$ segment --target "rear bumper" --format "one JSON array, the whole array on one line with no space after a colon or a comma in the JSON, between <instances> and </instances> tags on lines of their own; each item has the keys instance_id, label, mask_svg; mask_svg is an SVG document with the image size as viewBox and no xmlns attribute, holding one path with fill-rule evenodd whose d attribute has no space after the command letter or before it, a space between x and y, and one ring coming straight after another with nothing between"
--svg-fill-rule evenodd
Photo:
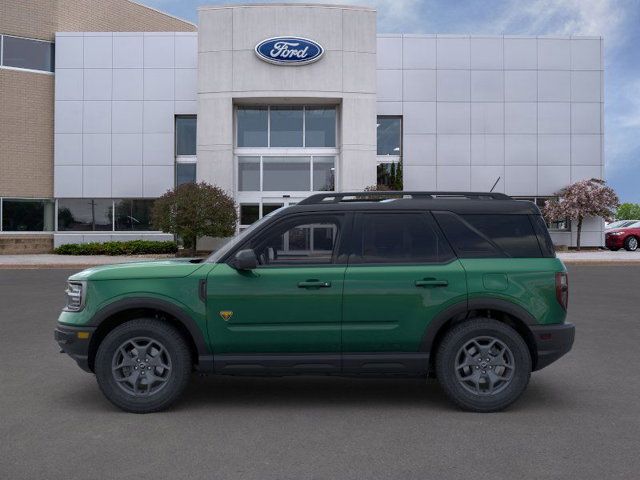
<instances>
[{"instance_id":1,"label":"rear bumper","mask_svg":"<svg viewBox=\"0 0 640 480\"><path fill-rule=\"evenodd\" d=\"M89 348L91 339L95 331L95 327L75 327L58 324L57 328L54 331L54 337L61 349L61 352L68 354L84 371L91 372L89 365L88 358Z\"/></svg>"},{"instance_id":2,"label":"rear bumper","mask_svg":"<svg viewBox=\"0 0 640 480\"><path fill-rule=\"evenodd\" d=\"M533 334L536 345L537 353L537 359L534 370L539 370L547 366L557 360L571 350L575 336L575 326L570 323L556 325L548 325L532 326L531 330Z\"/></svg>"}]
</instances>

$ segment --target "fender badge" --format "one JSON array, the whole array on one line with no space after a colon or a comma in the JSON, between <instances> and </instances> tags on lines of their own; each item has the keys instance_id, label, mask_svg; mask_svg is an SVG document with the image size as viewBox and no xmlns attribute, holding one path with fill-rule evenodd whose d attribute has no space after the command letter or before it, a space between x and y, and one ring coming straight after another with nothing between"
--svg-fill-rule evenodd
<instances>
[{"instance_id":1,"label":"fender badge","mask_svg":"<svg viewBox=\"0 0 640 480\"><path fill-rule=\"evenodd\" d=\"M219 314L221 318L225 321L228 321L233 315L233 311L220 311Z\"/></svg>"}]
</instances>

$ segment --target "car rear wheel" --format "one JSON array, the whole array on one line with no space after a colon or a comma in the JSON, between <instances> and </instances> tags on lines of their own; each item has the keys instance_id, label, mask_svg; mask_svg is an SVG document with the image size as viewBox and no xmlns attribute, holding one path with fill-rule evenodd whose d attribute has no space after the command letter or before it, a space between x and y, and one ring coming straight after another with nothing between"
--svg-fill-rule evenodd
<instances>
[{"instance_id":1,"label":"car rear wheel","mask_svg":"<svg viewBox=\"0 0 640 480\"><path fill-rule=\"evenodd\" d=\"M95 372L99 387L108 400L123 410L135 413L149 413L165 409L177 400L189 381L192 365L189 349L182 335L173 326L154 319L136 319L125 323L117 327L106 336L99 346L95 361Z\"/></svg>"},{"instance_id":2,"label":"car rear wheel","mask_svg":"<svg viewBox=\"0 0 640 480\"><path fill-rule=\"evenodd\" d=\"M511 327L493 319L479 318L461 323L446 333L438 349L436 359L436 373L440 384L449 398L463 409L478 412L489 412L502 410L517 400L524 391L529 381L532 365L530 352L522 337Z\"/></svg>"},{"instance_id":3,"label":"car rear wheel","mask_svg":"<svg viewBox=\"0 0 640 480\"><path fill-rule=\"evenodd\" d=\"M625 240L624 244L624 248L628 251L636 251L638 247L638 238L634 236L630 236Z\"/></svg>"}]
</instances>

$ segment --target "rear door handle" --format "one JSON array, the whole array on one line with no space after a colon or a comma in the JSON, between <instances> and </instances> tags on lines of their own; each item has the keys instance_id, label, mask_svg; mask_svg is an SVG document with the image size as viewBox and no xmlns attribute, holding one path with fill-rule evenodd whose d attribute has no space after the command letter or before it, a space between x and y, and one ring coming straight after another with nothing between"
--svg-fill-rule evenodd
<instances>
[{"instance_id":1,"label":"rear door handle","mask_svg":"<svg viewBox=\"0 0 640 480\"><path fill-rule=\"evenodd\" d=\"M444 280L432 279L422 279L424 280L419 280L415 281L415 286L418 287L444 287L448 286L448 281Z\"/></svg>"},{"instance_id":2,"label":"rear door handle","mask_svg":"<svg viewBox=\"0 0 640 480\"><path fill-rule=\"evenodd\" d=\"M301 288L313 289L316 288L327 288L331 287L331 282L325 282L317 280L309 280L305 281L302 281L298 283L298 287Z\"/></svg>"}]
</instances>

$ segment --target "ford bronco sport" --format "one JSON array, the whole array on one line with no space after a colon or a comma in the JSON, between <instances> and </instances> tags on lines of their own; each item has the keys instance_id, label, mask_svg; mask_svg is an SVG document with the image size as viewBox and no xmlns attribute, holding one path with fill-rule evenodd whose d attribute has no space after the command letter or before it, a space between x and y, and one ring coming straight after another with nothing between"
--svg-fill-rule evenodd
<instances>
[{"instance_id":1,"label":"ford bronco sport","mask_svg":"<svg viewBox=\"0 0 640 480\"><path fill-rule=\"evenodd\" d=\"M525 390L532 371L542 369L570 350L574 337L574 325L565 322L568 297L567 272L557 256L536 204L493 193L399 192L321 193L265 216L205 260L171 260L96 267L71 275L66 286L67 303L59 318L55 337L61 348L85 370L94 373L105 397L123 410L141 413L159 411L174 402L185 388L193 370L214 374L251 375L435 376L450 399L464 409L483 412L501 410L514 402Z\"/></svg>"}]
</instances>

